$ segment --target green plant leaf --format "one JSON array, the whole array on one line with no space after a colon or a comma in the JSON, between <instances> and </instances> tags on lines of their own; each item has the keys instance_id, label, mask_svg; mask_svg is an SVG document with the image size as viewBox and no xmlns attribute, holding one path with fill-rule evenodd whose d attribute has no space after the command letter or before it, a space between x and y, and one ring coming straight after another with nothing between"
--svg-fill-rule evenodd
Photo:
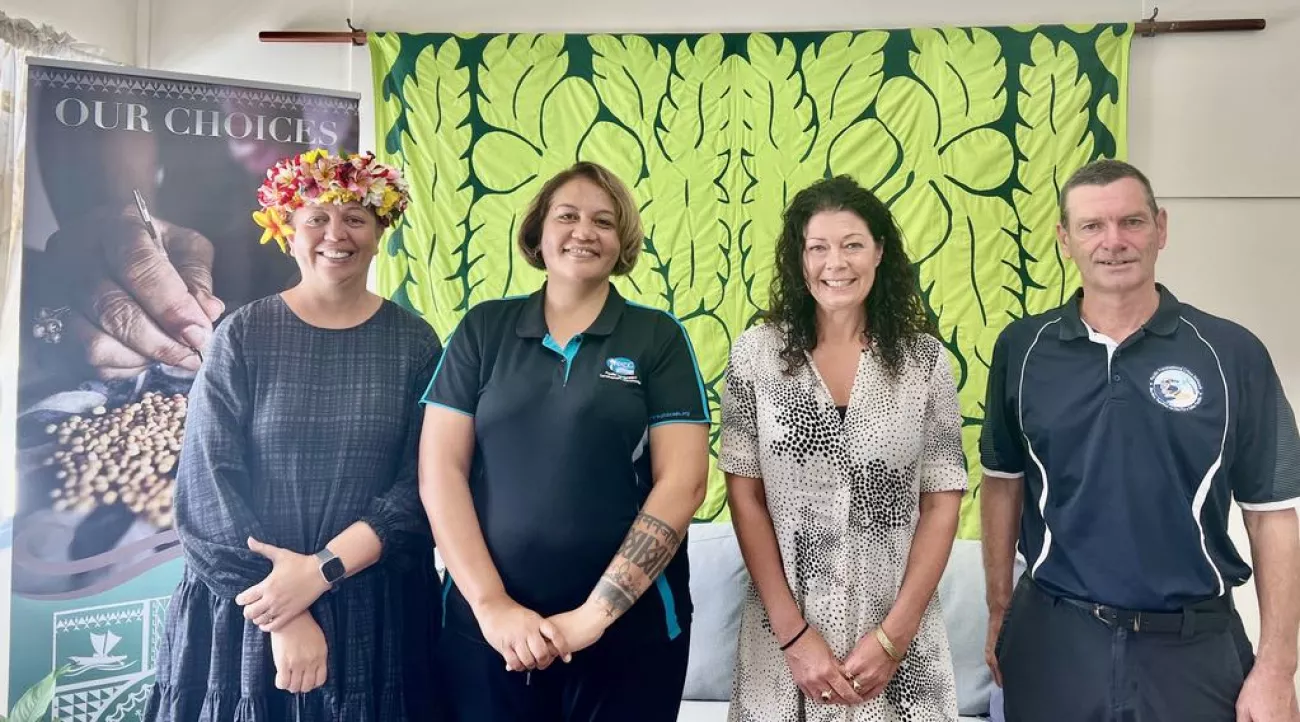
<instances>
[{"instance_id":1,"label":"green plant leaf","mask_svg":"<svg viewBox=\"0 0 1300 722\"><path fill-rule=\"evenodd\" d=\"M469 72L460 66L460 48L456 39L449 39L435 52L433 45L422 50L416 61L416 73L408 78L404 95L410 107L409 112L421 121L411 125L403 143L404 169L414 197L407 211L404 249L409 258L407 297L444 338L453 330L466 305L468 290L460 276L447 271L461 269L466 232L464 223L472 200L472 189L468 186L469 168L467 153L472 139L468 123L472 100L468 90Z\"/></svg>"},{"instance_id":2,"label":"green plant leaf","mask_svg":"<svg viewBox=\"0 0 1300 722\"><path fill-rule=\"evenodd\" d=\"M668 93L660 102L660 125L648 163L650 175L641 188L646 204L642 215L648 237L644 253L654 286L644 289L647 304L666 309L679 317L718 307L724 292L729 235L723 222L727 199L725 190L717 184L729 163L725 149L730 117L725 99L731 91L730 79L721 56L722 46L719 36L707 36L698 40L693 53L684 41L675 52L677 73L670 80Z\"/></svg>"},{"instance_id":3,"label":"green plant leaf","mask_svg":"<svg viewBox=\"0 0 1300 722\"><path fill-rule=\"evenodd\" d=\"M724 45L719 35L708 35L697 39L693 50L685 40L679 43L674 54L674 73L669 77L668 90L659 107L659 126L655 137L665 159L674 164L685 158L708 140L706 123L712 118L717 118L725 96L717 91L730 89L730 79L724 69L722 53Z\"/></svg>"},{"instance_id":4,"label":"green plant leaf","mask_svg":"<svg viewBox=\"0 0 1300 722\"><path fill-rule=\"evenodd\" d=\"M578 149L578 159L586 161L595 162L603 165L629 185L633 185L641 173L644 161L641 145L636 137L619 125L606 121L600 121L593 125L590 132L583 140Z\"/></svg>"},{"instance_id":5,"label":"green plant leaf","mask_svg":"<svg viewBox=\"0 0 1300 722\"><path fill-rule=\"evenodd\" d=\"M578 160L579 145L591 129L599 109L594 90L586 80L576 77L551 78L556 67L562 76L567 63L560 36L546 36L520 47L510 45L510 52L519 54L513 61L495 61L503 73L493 76L492 83L509 82L532 90L525 95L536 105L531 113L495 114L498 129L480 136L472 151L474 174L487 189L495 192L479 197L471 209L469 223L470 235L466 256L466 276L471 304L484 300L536 290L544 275L527 264L514 250L516 233L529 204L543 182ZM485 87L486 79L480 75L483 97L504 97L502 90ZM537 59L531 71L514 72L514 65ZM499 46L497 37L488 43L488 50ZM537 74L547 79L535 84L531 79ZM537 92L544 85L546 93Z\"/></svg>"},{"instance_id":6,"label":"green plant leaf","mask_svg":"<svg viewBox=\"0 0 1300 722\"><path fill-rule=\"evenodd\" d=\"M903 155L903 148L894 135L877 119L871 118L854 123L840 135L832 145L829 152L829 166L832 174L849 174L865 187L871 189L886 202L904 188L906 179L896 172Z\"/></svg>"},{"instance_id":7,"label":"green plant leaf","mask_svg":"<svg viewBox=\"0 0 1300 722\"><path fill-rule=\"evenodd\" d=\"M952 358L963 418L981 420L988 370L988 353L996 337L1007 321L1004 309L1018 304L1012 292L1018 287L1018 277L1014 263L1018 250L1015 240L1018 221L1014 208L1001 198L959 194L960 208L954 215L953 226L940 247L918 263L919 283L928 305L937 316L940 334ZM963 446L971 471L969 482L972 492L978 484L978 424L971 424L963 428ZM978 533L978 527L962 526L958 533Z\"/></svg>"},{"instance_id":8,"label":"green plant leaf","mask_svg":"<svg viewBox=\"0 0 1300 722\"><path fill-rule=\"evenodd\" d=\"M808 161L816 135L813 119L813 102L803 91L804 79L797 67L798 56L788 39L779 47L765 34L754 34L749 37L748 48L749 67L741 76L746 81L739 85L744 101L739 108L743 121L744 145L750 160L747 165L755 183L742 196L752 221L751 231L763 243L773 243L780 233L782 213L797 192L823 176L824 169Z\"/></svg>"},{"instance_id":9,"label":"green plant leaf","mask_svg":"<svg viewBox=\"0 0 1300 722\"><path fill-rule=\"evenodd\" d=\"M544 177L569 166L577 161L579 144L594 124L599 108L596 92L587 80L575 77L568 77L561 81L547 98L542 107L542 135L543 145L546 149L544 156L552 168L542 168Z\"/></svg>"},{"instance_id":10,"label":"green plant leaf","mask_svg":"<svg viewBox=\"0 0 1300 722\"><path fill-rule=\"evenodd\" d=\"M970 130L996 121L1004 114L1007 99L1005 88L1007 72L1001 44L992 33L983 28L915 29L912 34L916 49L910 53L909 62L916 76L933 94L939 110L938 145L942 146Z\"/></svg>"},{"instance_id":11,"label":"green plant leaf","mask_svg":"<svg viewBox=\"0 0 1300 722\"><path fill-rule=\"evenodd\" d=\"M861 146L864 155L882 160L875 167L853 155L851 144L843 152L832 146L832 160L850 167L888 203L903 234L910 258L917 264L920 286L927 306L937 318L941 336L953 361L963 413L971 422L962 430L967 462L978 460L978 424L987 364L979 360L979 349L990 329L999 329L1006 323L1005 308L1018 303L1011 290L1018 287L1016 232L1020 226L1013 206L995 193L1006 184L1015 165L1014 149L1007 136L992 127L970 126L943 145L939 108L930 87L903 76L886 82L877 100L877 120L862 121L845 132L846 142ZM978 534L978 520L967 515L959 526L959 534Z\"/></svg>"},{"instance_id":12,"label":"green plant leaf","mask_svg":"<svg viewBox=\"0 0 1300 722\"><path fill-rule=\"evenodd\" d=\"M593 35L589 40L593 53L593 72L595 89L606 108L643 143L652 139L660 100L667 92L673 58L665 47L655 49L645 37L636 35L613 36L607 35Z\"/></svg>"},{"instance_id":13,"label":"green plant leaf","mask_svg":"<svg viewBox=\"0 0 1300 722\"><path fill-rule=\"evenodd\" d=\"M526 205L533 197L533 188L530 184L513 193L493 194L480 197L471 208L469 224L471 232L466 259L465 279L470 289L470 307L482 301L528 293L537 290L544 279L544 273L533 268L516 251L516 236L519 224L527 210Z\"/></svg>"},{"instance_id":14,"label":"green plant leaf","mask_svg":"<svg viewBox=\"0 0 1300 722\"><path fill-rule=\"evenodd\" d=\"M834 33L804 49L800 65L807 93L814 102L818 129L810 161L817 164L826 162L826 155L847 128L860 118L877 96L883 84L884 46L890 34L884 31Z\"/></svg>"},{"instance_id":15,"label":"green plant leaf","mask_svg":"<svg viewBox=\"0 0 1300 722\"><path fill-rule=\"evenodd\" d=\"M956 227L953 206L956 194L950 184L937 182L932 178L920 177L891 205L891 211L902 233L910 258L915 262L924 263L942 252Z\"/></svg>"},{"instance_id":16,"label":"green plant leaf","mask_svg":"<svg viewBox=\"0 0 1300 722\"><path fill-rule=\"evenodd\" d=\"M1114 95L1104 95L1096 100L1094 106L1094 115L1106 128L1111 129L1116 141L1114 158L1128 158L1126 124L1128 95L1119 88L1127 88L1127 79L1129 75L1129 47L1132 37L1132 25L1128 25L1122 30L1112 30L1099 33L1095 43L1095 50L1100 61L1116 80Z\"/></svg>"},{"instance_id":17,"label":"green plant leaf","mask_svg":"<svg viewBox=\"0 0 1300 722\"><path fill-rule=\"evenodd\" d=\"M1002 132L989 128L978 128L960 136L941 153L940 160L941 172L944 177L971 190L989 192L994 191L1004 184L1011 173L1014 165L1014 152L1010 140Z\"/></svg>"},{"instance_id":18,"label":"green plant leaf","mask_svg":"<svg viewBox=\"0 0 1300 722\"><path fill-rule=\"evenodd\" d=\"M476 176L486 189L500 193L510 192L535 180L540 168L541 153L524 139L511 132L494 130L479 137L472 150L473 168Z\"/></svg>"},{"instance_id":19,"label":"green plant leaf","mask_svg":"<svg viewBox=\"0 0 1300 722\"><path fill-rule=\"evenodd\" d=\"M564 36L559 34L496 35L487 43L482 55L482 65L478 73L479 87L478 110L483 121L498 128L509 129L536 148L542 145L541 114L545 98L565 75L568 68L568 57L564 47Z\"/></svg>"},{"instance_id":20,"label":"green plant leaf","mask_svg":"<svg viewBox=\"0 0 1300 722\"><path fill-rule=\"evenodd\" d=\"M1077 268L1061 254L1055 230L1058 219L1058 192L1071 173L1094 158L1094 142L1089 126L1088 109L1092 92L1091 82L1079 70L1077 54L1071 45L1055 42L1039 33L1031 42L1031 61L1020 68L1021 91L1018 102L1022 122L1017 127L1017 145L1022 156L1019 171L1020 188L1012 194L1021 222L1019 237L1023 249L1024 287L1024 310L1030 314L1042 312L1061 304L1078 285Z\"/></svg>"},{"instance_id":21,"label":"green plant leaf","mask_svg":"<svg viewBox=\"0 0 1300 722\"><path fill-rule=\"evenodd\" d=\"M393 87L400 72L394 67L401 53L403 36L393 33L373 33L368 41L376 91L374 100L376 133L383 141L378 143L377 158L388 163L401 164L400 144L392 139L401 137L406 124L406 109L401 97L400 88ZM405 298L404 285L408 278L408 254L405 250L404 230L410 223L404 218L396 228L391 230L381 242L380 251L375 261L376 292L388 298L395 298L400 290Z\"/></svg>"},{"instance_id":22,"label":"green plant leaf","mask_svg":"<svg viewBox=\"0 0 1300 722\"><path fill-rule=\"evenodd\" d=\"M911 78L896 77L887 81L881 89L876 106L877 121L899 149L901 156L896 168L879 182L871 184L877 187L877 194L888 203L906 192L913 191L942 176L938 155L939 118L936 103L923 86ZM888 145L884 139L877 139L874 147Z\"/></svg>"},{"instance_id":23,"label":"green plant leaf","mask_svg":"<svg viewBox=\"0 0 1300 722\"><path fill-rule=\"evenodd\" d=\"M756 232L752 211L755 204L746 196L758 182L750 155L750 140L743 120L737 111L726 112L725 133L720 133L714 146L722 169L714 182L722 191L722 205L718 212L721 236L726 244L725 266L719 270L726 278L719 312L725 320L731 333L728 343L755 321L759 313L766 309L771 275L774 237L762 237ZM741 94L741 77L753 71L748 61L738 54L728 56L723 62L722 73L728 87L724 101L734 105L734 98Z\"/></svg>"},{"instance_id":24,"label":"green plant leaf","mask_svg":"<svg viewBox=\"0 0 1300 722\"><path fill-rule=\"evenodd\" d=\"M646 232L650 233L655 221L651 202L654 197L651 178L669 168L656 134L656 123L662 104L670 103L668 82L674 58L666 46L653 46L644 36L629 35L621 36L595 35L590 38L593 54L593 80L599 99L620 124L604 120L597 123L580 150L580 156L604 163L628 184L642 212L642 222ZM652 252L643 251L641 258L630 274L616 281L625 297L649 305L663 307L664 301L661 259L657 257L658 247L651 245ZM660 197L663 204L668 205L667 197Z\"/></svg>"},{"instance_id":25,"label":"green plant leaf","mask_svg":"<svg viewBox=\"0 0 1300 722\"><path fill-rule=\"evenodd\" d=\"M54 697L57 679L68 671L69 667L65 666L52 671L35 685L26 690L10 711L9 722L38 722L46 713L49 709Z\"/></svg>"},{"instance_id":26,"label":"green plant leaf","mask_svg":"<svg viewBox=\"0 0 1300 722\"><path fill-rule=\"evenodd\" d=\"M712 421L710 437L715 450L720 428L719 391L723 382L726 361L732 336L731 323L716 315L698 314L684 320L683 324L694 346L702 377L706 386L706 397ZM696 513L696 518L715 520L721 520L726 507L727 498L725 478L716 465L711 462L705 499Z\"/></svg>"},{"instance_id":27,"label":"green plant leaf","mask_svg":"<svg viewBox=\"0 0 1300 722\"><path fill-rule=\"evenodd\" d=\"M814 117L814 102L804 91L804 78L798 66L799 56L790 40L783 40L779 45L767 34L752 34L747 41L747 63L739 64L736 73L737 104L735 113L740 123L741 157L748 182L740 189L740 216L733 222L744 225L745 252L742 267L742 281L752 293L753 312L763 311L774 270L772 249L782 229L782 213L796 193L822 176L826 169L811 158L817 133Z\"/></svg>"},{"instance_id":28,"label":"green plant leaf","mask_svg":"<svg viewBox=\"0 0 1300 722\"><path fill-rule=\"evenodd\" d=\"M745 62L737 54L723 58L721 36L709 35L676 45L666 92L658 103L658 123L653 137L647 145L648 176L637 187L645 206L643 217L648 234L642 266L632 279L642 287L644 303L669 310L687 326L712 405L716 405L716 389L733 331L741 330L747 315L733 301L746 298L743 290L733 294L728 305L728 289L737 279L735 249L740 196L735 183L741 141L733 111L736 78ZM706 500L696 518L716 518L725 509L725 482L716 468L711 466Z\"/></svg>"}]
</instances>

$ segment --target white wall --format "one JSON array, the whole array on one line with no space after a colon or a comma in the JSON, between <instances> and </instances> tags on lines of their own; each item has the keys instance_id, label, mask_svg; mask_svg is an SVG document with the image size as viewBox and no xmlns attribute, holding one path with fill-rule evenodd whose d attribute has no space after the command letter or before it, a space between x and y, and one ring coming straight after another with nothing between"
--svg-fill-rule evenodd
<instances>
[{"instance_id":1,"label":"white wall","mask_svg":"<svg viewBox=\"0 0 1300 722\"><path fill-rule=\"evenodd\" d=\"M27 19L37 24L48 24L75 37L80 41L102 47L111 59L131 64L135 61L137 28L137 0L4 0L0 5L0 9L10 17Z\"/></svg>"},{"instance_id":2,"label":"white wall","mask_svg":"<svg viewBox=\"0 0 1300 722\"><path fill-rule=\"evenodd\" d=\"M1166 36L1134 39L1130 91L1130 159L1148 173L1171 218L1170 244L1160 264L1160 277L1184 300L1247 325L1268 344L1293 404L1300 408L1300 338L1289 310L1294 306L1293 276L1300 267L1300 245L1293 240L1295 219L1300 217L1300 147L1293 120L1300 115L1300 85L1291 78L1300 61L1300 5L1290 0L1165 0L1158 2L1160 20L1264 16L1270 25L1264 32ZM368 99L371 82L367 49L339 45L262 44L257 31L296 29L343 30L346 16L362 29L411 31L519 31L530 30L679 32L818 29L1116 21L1148 17L1152 3L1139 0L1095 0L1087 5L1069 0L1002 0L974 3L957 0L862 0L850 4L841 0L658 0L654 2L473 0L415 3L404 0L221 0L209 3L180 0L12 0L4 0L6 13L47 21L109 49L115 58L158 69L360 91ZM1249 631L1257 635L1258 619L1252 586L1239 596ZM1249 551L1238 517L1234 521L1235 537L1244 554Z\"/></svg>"}]
</instances>

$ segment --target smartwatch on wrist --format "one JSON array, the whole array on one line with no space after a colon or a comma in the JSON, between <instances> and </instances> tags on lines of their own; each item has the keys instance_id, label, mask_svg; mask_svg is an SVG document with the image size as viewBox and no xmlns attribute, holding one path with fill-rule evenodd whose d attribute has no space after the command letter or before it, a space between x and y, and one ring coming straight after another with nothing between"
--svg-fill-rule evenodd
<instances>
[{"instance_id":1,"label":"smartwatch on wrist","mask_svg":"<svg viewBox=\"0 0 1300 722\"><path fill-rule=\"evenodd\" d=\"M343 579L346 573L342 560L327 548L317 552L314 556L318 560L320 572L323 578L332 590L336 587L337 583Z\"/></svg>"}]
</instances>

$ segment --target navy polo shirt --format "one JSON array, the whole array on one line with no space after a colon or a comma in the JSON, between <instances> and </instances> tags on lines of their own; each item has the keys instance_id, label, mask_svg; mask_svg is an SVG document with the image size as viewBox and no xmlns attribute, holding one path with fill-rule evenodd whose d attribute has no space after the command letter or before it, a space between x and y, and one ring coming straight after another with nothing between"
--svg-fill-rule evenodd
<instances>
[{"instance_id":1,"label":"navy polo shirt","mask_svg":"<svg viewBox=\"0 0 1300 722\"><path fill-rule=\"evenodd\" d=\"M1018 546L1034 579L1048 591L1063 596L1135 610L1164 611L1220 595L1248 580L1251 572L1228 537L1228 514L1233 497L1243 509L1266 510L1300 506L1300 443L1293 414L1265 346L1244 327L1181 303L1161 286L1158 311L1142 328L1119 344L1088 327L1080 317L1081 292L1059 309L1013 322L1000 334L992 354L980 456L987 475L1026 478Z\"/></svg>"},{"instance_id":2,"label":"navy polo shirt","mask_svg":"<svg viewBox=\"0 0 1300 722\"><path fill-rule=\"evenodd\" d=\"M681 324L667 312L626 302L611 284L607 301L591 326L562 345L549 335L543 309L544 288L529 296L483 302L469 310L450 339L423 400L474 417L475 442L469 484L486 545L511 598L544 616L577 608L585 601L616 554L652 488L649 428L667 423L710 423L702 380L689 338ZM657 582L609 631L632 629L675 637L692 615L685 540ZM448 625L457 613L452 603Z\"/></svg>"}]
</instances>

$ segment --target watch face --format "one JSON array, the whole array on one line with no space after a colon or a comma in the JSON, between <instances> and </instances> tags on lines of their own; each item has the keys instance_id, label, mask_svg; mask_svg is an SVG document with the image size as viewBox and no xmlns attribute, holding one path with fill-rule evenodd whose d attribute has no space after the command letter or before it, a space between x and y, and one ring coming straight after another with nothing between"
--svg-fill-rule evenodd
<instances>
[{"instance_id":1,"label":"watch face","mask_svg":"<svg viewBox=\"0 0 1300 722\"><path fill-rule=\"evenodd\" d=\"M332 584L338 581L344 576L345 570L342 560L336 557L333 557L321 565L322 574L327 582Z\"/></svg>"}]
</instances>

